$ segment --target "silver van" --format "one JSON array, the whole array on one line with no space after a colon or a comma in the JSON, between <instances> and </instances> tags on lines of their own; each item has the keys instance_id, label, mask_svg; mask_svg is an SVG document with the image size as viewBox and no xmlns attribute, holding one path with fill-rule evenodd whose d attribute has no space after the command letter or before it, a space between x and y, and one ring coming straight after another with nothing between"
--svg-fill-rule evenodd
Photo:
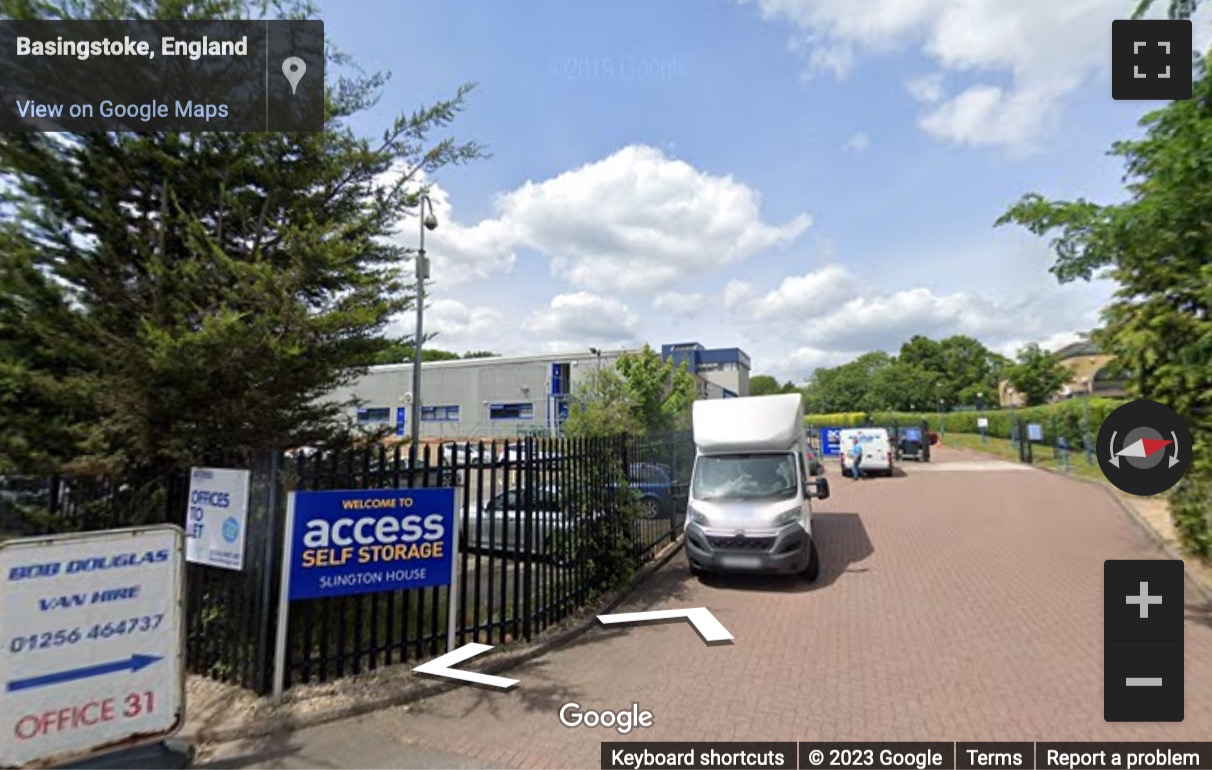
<instances>
[{"instance_id":1,"label":"silver van","mask_svg":"<svg viewBox=\"0 0 1212 770\"><path fill-rule=\"evenodd\" d=\"M691 481L687 515L685 548L692 572L727 571L802 575L808 582L817 579L820 569L820 560L812 524L811 500L829 497L828 480L812 477L805 466L806 446L801 396L794 394L782 395L699 401L694 404L693 422L696 457Z\"/></svg>"}]
</instances>

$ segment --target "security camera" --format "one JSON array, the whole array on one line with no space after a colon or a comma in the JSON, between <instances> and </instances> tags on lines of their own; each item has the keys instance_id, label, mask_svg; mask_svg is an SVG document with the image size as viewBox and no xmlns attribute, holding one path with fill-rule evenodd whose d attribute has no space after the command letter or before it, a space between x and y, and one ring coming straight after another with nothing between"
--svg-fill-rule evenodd
<instances>
[{"instance_id":1,"label":"security camera","mask_svg":"<svg viewBox=\"0 0 1212 770\"><path fill-rule=\"evenodd\" d=\"M434 215L431 213L424 218L423 223L426 229L433 231L438 227L438 221Z\"/></svg>"}]
</instances>

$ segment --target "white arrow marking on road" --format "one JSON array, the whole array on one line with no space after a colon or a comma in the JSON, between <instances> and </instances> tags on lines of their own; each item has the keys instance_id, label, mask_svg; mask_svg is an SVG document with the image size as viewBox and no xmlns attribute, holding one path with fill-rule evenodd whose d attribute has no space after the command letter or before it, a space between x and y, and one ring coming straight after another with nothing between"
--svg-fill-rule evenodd
<instances>
[{"instance_id":1,"label":"white arrow marking on road","mask_svg":"<svg viewBox=\"0 0 1212 770\"><path fill-rule=\"evenodd\" d=\"M454 679L501 689L507 689L517 684L519 680L453 669L452 667L492 649L491 645L469 643L461 647L413 669L416 672L444 678Z\"/></svg>"},{"instance_id":2,"label":"white arrow marking on road","mask_svg":"<svg viewBox=\"0 0 1212 770\"><path fill-rule=\"evenodd\" d=\"M598 620L603 624L623 624L682 618L688 619L706 643L714 643L730 641L735 639L705 607L698 608L639 612L608 615L599 615Z\"/></svg>"}]
</instances>

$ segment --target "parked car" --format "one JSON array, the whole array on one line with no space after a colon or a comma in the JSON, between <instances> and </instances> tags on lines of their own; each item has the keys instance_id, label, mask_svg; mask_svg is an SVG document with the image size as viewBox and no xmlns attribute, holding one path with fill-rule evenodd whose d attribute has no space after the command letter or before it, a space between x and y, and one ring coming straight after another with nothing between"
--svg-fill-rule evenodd
<instances>
[{"instance_id":1,"label":"parked car","mask_svg":"<svg viewBox=\"0 0 1212 770\"><path fill-rule=\"evenodd\" d=\"M446 464L464 467L475 467L484 464L485 457L481 455L478 445L465 442L461 443L455 442L441 444L441 451ZM489 450L484 450L486 456Z\"/></svg>"},{"instance_id":2,"label":"parked car","mask_svg":"<svg viewBox=\"0 0 1212 770\"><path fill-rule=\"evenodd\" d=\"M49 501L50 483L43 478L20 476L0 476L0 503L15 505L45 506Z\"/></svg>"},{"instance_id":3,"label":"parked car","mask_svg":"<svg viewBox=\"0 0 1212 770\"><path fill-rule=\"evenodd\" d=\"M674 510L673 483L671 472L666 466L654 463L634 463L629 467L628 482L629 486L640 494L640 499L642 514L646 519L671 518Z\"/></svg>"},{"instance_id":4,"label":"parked car","mask_svg":"<svg viewBox=\"0 0 1212 770\"><path fill-rule=\"evenodd\" d=\"M433 463L428 463L419 458L411 484L416 487L452 487L461 485L461 474L451 467L440 467ZM372 483L381 478L386 479L387 484L393 483L397 470L393 460L389 459L381 468L377 460L370 462L366 468L366 479ZM400 459L398 471L401 485L409 485L409 471L412 465L405 449ZM357 467L356 471L360 476L362 469Z\"/></svg>"},{"instance_id":5,"label":"parked car","mask_svg":"<svg viewBox=\"0 0 1212 770\"><path fill-rule=\"evenodd\" d=\"M824 475L825 471L824 467L815 449L811 446L807 446L805 453L807 471L810 476L819 476Z\"/></svg>"},{"instance_id":6,"label":"parked car","mask_svg":"<svg viewBox=\"0 0 1212 770\"><path fill-rule=\"evenodd\" d=\"M501 465L507 462L511 465L524 463L528 457L526 443L520 442L510 442L499 449L494 464ZM559 457L556 453L537 448L529 456L535 460L550 460Z\"/></svg>"},{"instance_id":7,"label":"parked car","mask_svg":"<svg viewBox=\"0 0 1212 770\"><path fill-rule=\"evenodd\" d=\"M503 552L508 554L519 553L546 558L562 565L573 563L576 557L574 520L562 508L558 491L553 488L531 490L530 502L531 514L526 516L526 491L515 489L500 493L480 506L480 523L471 520L468 531L459 536L470 550Z\"/></svg>"},{"instance_id":8,"label":"parked car","mask_svg":"<svg viewBox=\"0 0 1212 770\"><path fill-rule=\"evenodd\" d=\"M920 428L902 428L898 430L897 451L897 459L912 459L919 462L927 460L926 444Z\"/></svg>"}]
</instances>

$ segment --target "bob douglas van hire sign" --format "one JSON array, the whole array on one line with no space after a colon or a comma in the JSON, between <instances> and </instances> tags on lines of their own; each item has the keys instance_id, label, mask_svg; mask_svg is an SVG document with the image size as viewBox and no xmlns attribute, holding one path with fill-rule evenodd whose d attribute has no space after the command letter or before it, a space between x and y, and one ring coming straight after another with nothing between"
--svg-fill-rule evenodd
<instances>
[{"instance_id":1,"label":"bob douglas van hire sign","mask_svg":"<svg viewBox=\"0 0 1212 770\"><path fill-rule=\"evenodd\" d=\"M286 563L289 569L289 597L290 601L450 585L454 562L454 489L448 488L293 492L288 514Z\"/></svg>"}]
</instances>

